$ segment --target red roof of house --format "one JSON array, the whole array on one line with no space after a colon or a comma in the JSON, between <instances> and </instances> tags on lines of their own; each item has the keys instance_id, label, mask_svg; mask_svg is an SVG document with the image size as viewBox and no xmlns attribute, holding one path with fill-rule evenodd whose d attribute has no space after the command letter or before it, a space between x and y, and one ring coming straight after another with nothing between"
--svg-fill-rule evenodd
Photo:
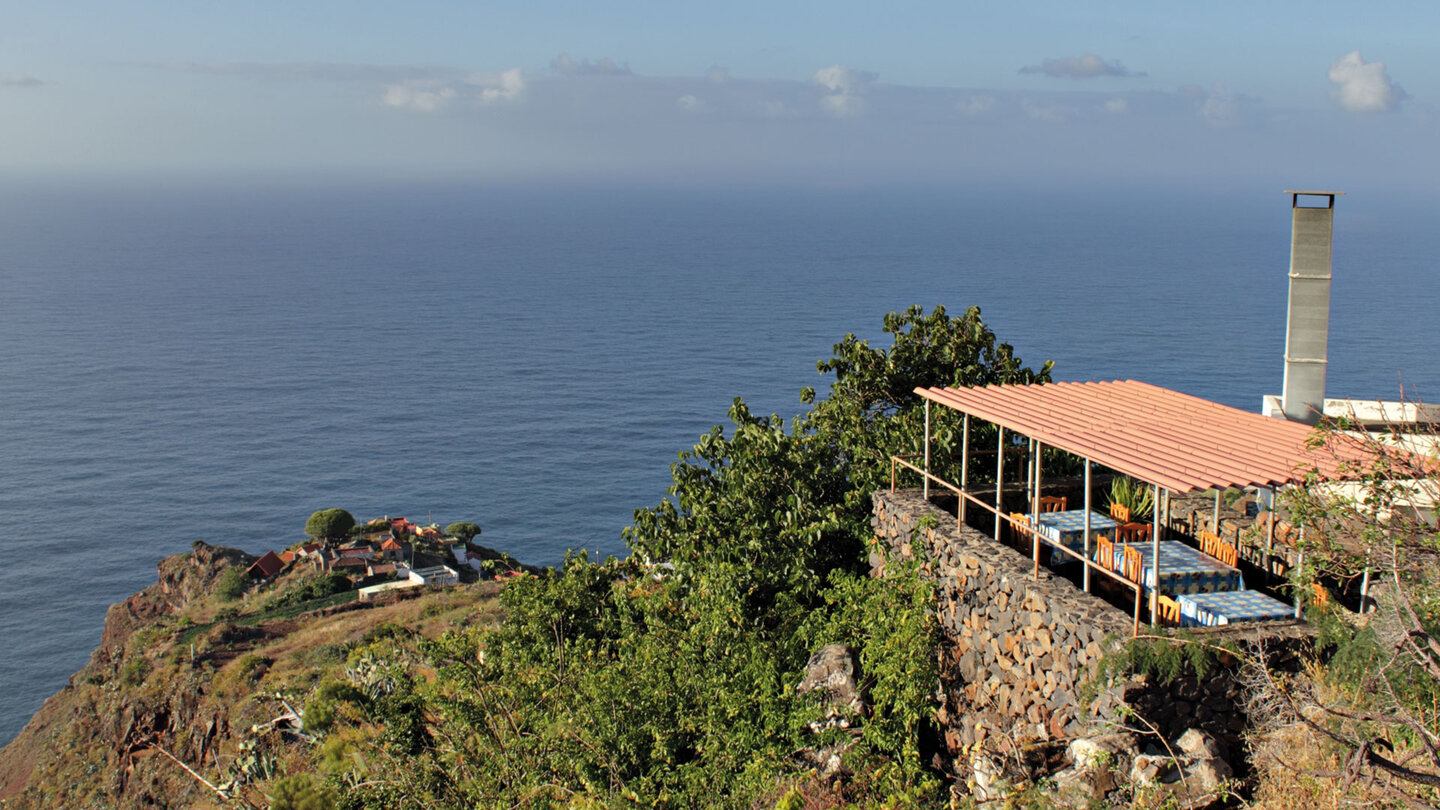
<instances>
[{"instance_id":1,"label":"red roof of house","mask_svg":"<svg viewBox=\"0 0 1440 810\"><path fill-rule=\"evenodd\" d=\"M403 550L404 546L398 542L392 537L387 537L382 541L380 546L381 550L386 551Z\"/></svg>"},{"instance_id":2,"label":"red roof of house","mask_svg":"<svg viewBox=\"0 0 1440 810\"><path fill-rule=\"evenodd\" d=\"M290 564L296 558L296 552L292 550L288 550L281 553L279 556L283 563Z\"/></svg>"},{"instance_id":3,"label":"red roof of house","mask_svg":"<svg viewBox=\"0 0 1440 810\"><path fill-rule=\"evenodd\" d=\"M331 568L350 567L366 568L369 564L368 560L357 556L343 556L338 558L331 563Z\"/></svg>"},{"instance_id":4,"label":"red roof of house","mask_svg":"<svg viewBox=\"0 0 1440 810\"><path fill-rule=\"evenodd\" d=\"M286 563L272 551L268 551L251 565L247 570L251 575L258 575L262 578L268 578L282 571Z\"/></svg>"}]
</instances>

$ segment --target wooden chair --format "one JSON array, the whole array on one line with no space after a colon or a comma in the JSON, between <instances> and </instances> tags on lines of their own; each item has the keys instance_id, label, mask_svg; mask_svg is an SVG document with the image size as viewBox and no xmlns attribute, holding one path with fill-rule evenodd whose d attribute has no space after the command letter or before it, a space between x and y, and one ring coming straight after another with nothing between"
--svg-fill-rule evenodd
<instances>
[{"instance_id":1,"label":"wooden chair","mask_svg":"<svg viewBox=\"0 0 1440 810\"><path fill-rule=\"evenodd\" d=\"M1238 549L1233 545L1223 540L1217 538L1216 549L1211 555L1226 565L1232 567L1237 567L1238 563Z\"/></svg>"},{"instance_id":2,"label":"wooden chair","mask_svg":"<svg viewBox=\"0 0 1440 810\"><path fill-rule=\"evenodd\" d=\"M1158 617L1161 625L1181 625L1181 619L1180 606L1178 601L1160 593L1155 593L1158 606Z\"/></svg>"},{"instance_id":3,"label":"wooden chair","mask_svg":"<svg viewBox=\"0 0 1440 810\"><path fill-rule=\"evenodd\" d=\"M1044 496L1039 499L1040 507L1040 511L1043 513L1059 512L1067 510L1067 498L1062 496Z\"/></svg>"},{"instance_id":4,"label":"wooden chair","mask_svg":"<svg viewBox=\"0 0 1440 810\"><path fill-rule=\"evenodd\" d=\"M1227 565L1234 567L1238 565L1238 549L1232 544L1222 539L1216 533L1205 531L1199 532L1200 548L1202 552L1217 559Z\"/></svg>"},{"instance_id":5,"label":"wooden chair","mask_svg":"<svg viewBox=\"0 0 1440 810\"><path fill-rule=\"evenodd\" d=\"M1128 507L1117 502L1110 503L1110 514L1112 518L1121 523L1129 523L1131 518L1131 513Z\"/></svg>"},{"instance_id":6,"label":"wooden chair","mask_svg":"<svg viewBox=\"0 0 1440 810\"><path fill-rule=\"evenodd\" d=\"M1126 546L1123 550L1123 559L1122 572L1124 576L1132 581L1143 585L1143 557L1139 549Z\"/></svg>"},{"instance_id":7,"label":"wooden chair","mask_svg":"<svg viewBox=\"0 0 1440 810\"><path fill-rule=\"evenodd\" d=\"M1321 584L1317 582L1311 584L1313 600L1313 604L1318 607L1325 607L1330 602L1330 596L1328 590Z\"/></svg>"},{"instance_id":8,"label":"wooden chair","mask_svg":"<svg viewBox=\"0 0 1440 810\"><path fill-rule=\"evenodd\" d=\"M1148 542L1151 536L1152 527L1148 524L1129 522L1116 527L1116 541L1126 543L1141 543Z\"/></svg>"},{"instance_id":9,"label":"wooden chair","mask_svg":"<svg viewBox=\"0 0 1440 810\"><path fill-rule=\"evenodd\" d=\"M1027 534L1024 529L1029 527L1030 523L1029 517L1025 513L1013 512L1009 514L1011 519L1010 529L1010 533L1014 543L1018 545L1023 542L1028 543L1029 539Z\"/></svg>"},{"instance_id":10,"label":"wooden chair","mask_svg":"<svg viewBox=\"0 0 1440 810\"><path fill-rule=\"evenodd\" d=\"M1094 547L1097 562L1103 567L1107 569L1114 570L1115 565L1114 546L1110 538L1104 535L1097 535L1094 539Z\"/></svg>"}]
</instances>

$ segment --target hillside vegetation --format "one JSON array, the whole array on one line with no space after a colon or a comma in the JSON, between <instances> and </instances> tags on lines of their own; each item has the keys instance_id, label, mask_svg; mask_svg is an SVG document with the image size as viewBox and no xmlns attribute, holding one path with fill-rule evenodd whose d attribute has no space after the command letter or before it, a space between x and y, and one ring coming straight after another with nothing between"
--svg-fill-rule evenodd
<instances>
[{"instance_id":1,"label":"hillside vegetation","mask_svg":"<svg viewBox=\"0 0 1440 810\"><path fill-rule=\"evenodd\" d=\"M802 391L810 412L791 420L752 414L742 401L672 467L673 485L657 506L638 510L624 536L633 553L625 560L571 557L547 575L519 578L494 598L493 586L465 587L379 608L247 622L236 616L194 633L226 609L213 594L230 553L206 548L162 564L162 583L113 610L97 657L0 758L13 807L47 806L60 795L68 806L241 806L369 808L512 806L813 806L832 805L943 806L950 797L930 758L936 639L926 583L901 565L884 581L866 577L869 492L888 479L891 452L920 452L923 416L915 386L1026 382L1048 379L1049 364L1031 371L985 325L974 307L959 317L914 308L884 321L895 343L880 350L847 335L819 370L834 376L828 396ZM811 652L834 642L855 649L868 704L841 718L795 690ZM940 455L958 448L958 430L939 417L933 445ZM192 577L166 574L183 565L202 569ZM293 707L299 718L271 725ZM165 589L183 581L184 599Z\"/></svg>"}]
</instances>

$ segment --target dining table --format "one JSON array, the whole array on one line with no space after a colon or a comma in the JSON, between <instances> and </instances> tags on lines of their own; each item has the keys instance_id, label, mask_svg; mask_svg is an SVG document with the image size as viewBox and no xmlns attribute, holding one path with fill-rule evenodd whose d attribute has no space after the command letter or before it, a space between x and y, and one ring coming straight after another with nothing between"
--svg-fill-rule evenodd
<instances>
[{"instance_id":1,"label":"dining table","mask_svg":"<svg viewBox=\"0 0 1440 810\"><path fill-rule=\"evenodd\" d=\"M1225 564L1214 557L1182 542L1170 540L1158 542L1159 557L1158 576L1155 561L1155 543L1148 542L1128 546L1139 551L1142 557L1141 570L1141 584L1147 589L1158 588L1161 593L1176 595L1241 590L1245 588L1243 576L1239 569ZM1113 571L1123 571L1125 544L1115 544L1112 560L1096 560Z\"/></svg>"},{"instance_id":2,"label":"dining table","mask_svg":"<svg viewBox=\"0 0 1440 810\"><path fill-rule=\"evenodd\" d=\"M1086 509L1080 509L1041 513L1035 523L1037 533L1054 545L1061 545L1083 555L1085 551L1085 517ZM1090 535L1092 539L1099 534L1113 534L1119 523L1108 515L1090 510ZM1057 550L1052 552L1050 564L1055 565L1078 560L1073 557Z\"/></svg>"},{"instance_id":3,"label":"dining table","mask_svg":"<svg viewBox=\"0 0 1440 810\"><path fill-rule=\"evenodd\" d=\"M1292 619L1294 615L1294 607L1264 593L1252 590L1231 590L1207 593L1179 594L1175 600L1180 604L1181 624L1193 626L1216 626L1242 622L1276 621Z\"/></svg>"}]
</instances>

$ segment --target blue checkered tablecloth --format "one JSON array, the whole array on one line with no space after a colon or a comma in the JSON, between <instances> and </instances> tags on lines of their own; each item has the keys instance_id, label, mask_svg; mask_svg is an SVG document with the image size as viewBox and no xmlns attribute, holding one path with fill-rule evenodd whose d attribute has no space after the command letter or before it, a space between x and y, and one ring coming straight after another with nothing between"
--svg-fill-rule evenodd
<instances>
[{"instance_id":1,"label":"blue checkered tablecloth","mask_svg":"<svg viewBox=\"0 0 1440 810\"><path fill-rule=\"evenodd\" d=\"M1054 543L1062 545L1079 553L1084 553L1084 539L1085 509L1043 513L1039 517L1036 531ZM1118 523L1109 516L1092 511L1090 515L1091 521L1091 537L1104 533L1112 534ZM1060 552L1052 552L1052 565L1075 561L1074 558Z\"/></svg>"},{"instance_id":2,"label":"blue checkered tablecloth","mask_svg":"<svg viewBox=\"0 0 1440 810\"><path fill-rule=\"evenodd\" d=\"M1233 590L1212 593L1194 594L1184 594L1177 596L1183 624L1207 626L1226 625L1238 622L1273 621L1294 618L1294 608L1261 592L1250 590Z\"/></svg>"},{"instance_id":3,"label":"blue checkered tablecloth","mask_svg":"<svg viewBox=\"0 0 1440 810\"><path fill-rule=\"evenodd\" d=\"M1240 571L1182 542L1176 541L1161 541L1159 545L1160 557L1160 592L1170 594L1194 594L1221 591L1235 591L1244 589L1244 581ZM1142 554L1142 583L1147 588L1155 588L1154 543L1148 543L1131 545ZM1109 565L1112 570L1123 571L1123 546L1116 544L1114 558Z\"/></svg>"}]
</instances>

